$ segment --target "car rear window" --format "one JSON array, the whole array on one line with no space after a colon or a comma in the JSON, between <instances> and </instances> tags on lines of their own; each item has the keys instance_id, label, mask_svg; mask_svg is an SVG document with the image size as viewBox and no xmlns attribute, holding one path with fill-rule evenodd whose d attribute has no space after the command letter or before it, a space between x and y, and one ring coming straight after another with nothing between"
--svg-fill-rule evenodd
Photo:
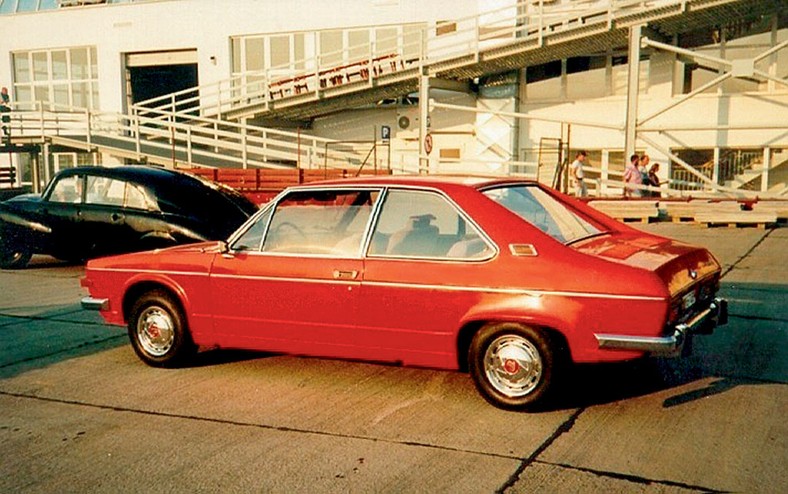
<instances>
[{"instance_id":1,"label":"car rear window","mask_svg":"<svg viewBox=\"0 0 788 494\"><path fill-rule=\"evenodd\" d=\"M535 185L518 184L509 186L494 187L483 191L485 195L508 209L560 242L568 243L601 233L603 231L590 223L569 207Z\"/></svg>"}]
</instances>

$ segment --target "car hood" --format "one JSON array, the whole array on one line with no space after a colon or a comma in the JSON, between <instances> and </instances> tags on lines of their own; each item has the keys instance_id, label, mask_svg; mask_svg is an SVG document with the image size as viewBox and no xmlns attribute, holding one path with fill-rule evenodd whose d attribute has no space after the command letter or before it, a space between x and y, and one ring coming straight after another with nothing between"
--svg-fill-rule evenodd
<instances>
[{"instance_id":1,"label":"car hood","mask_svg":"<svg viewBox=\"0 0 788 494\"><path fill-rule=\"evenodd\" d=\"M20 194L6 200L1 203L2 204L12 205L17 202L33 202L37 203L42 201L42 197L41 194L31 193L26 193L24 194Z\"/></svg>"},{"instance_id":2,"label":"car hood","mask_svg":"<svg viewBox=\"0 0 788 494\"><path fill-rule=\"evenodd\" d=\"M666 284L672 296L684 291L693 284L711 278L719 278L720 265L707 249L652 235L620 232L598 236L572 245L577 251L599 257L611 261L643 269L657 273Z\"/></svg>"},{"instance_id":3,"label":"car hood","mask_svg":"<svg viewBox=\"0 0 788 494\"><path fill-rule=\"evenodd\" d=\"M129 253L99 258L90 260L87 265L88 269L139 269L143 267L147 269L160 269L194 271L204 271L210 264L213 254L217 254L222 250L224 242L220 241L208 241L146 251Z\"/></svg>"}]
</instances>

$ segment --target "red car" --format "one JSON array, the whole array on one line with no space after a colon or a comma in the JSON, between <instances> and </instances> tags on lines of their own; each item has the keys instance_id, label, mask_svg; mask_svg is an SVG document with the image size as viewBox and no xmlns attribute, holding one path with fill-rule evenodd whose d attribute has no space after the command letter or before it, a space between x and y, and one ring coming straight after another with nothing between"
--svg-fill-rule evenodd
<instances>
[{"instance_id":1,"label":"red car","mask_svg":"<svg viewBox=\"0 0 788 494\"><path fill-rule=\"evenodd\" d=\"M126 325L136 354L149 365L166 367L185 363L200 347L246 349L305 355L401 363L405 365L469 371L480 393L492 404L509 409L526 408L544 400L556 388L566 364L629 360L648 354L678 354L693 333L708 333L727 320L727 303L717 297L721 266L707 250L635 230L569 197L530 181L449 177L381 177L327 182L288 189L251 218L230 239L91 260L82 283L91 295L82 301L83 308L99 310L109 324Z\"/></svg>"}]
</instances>

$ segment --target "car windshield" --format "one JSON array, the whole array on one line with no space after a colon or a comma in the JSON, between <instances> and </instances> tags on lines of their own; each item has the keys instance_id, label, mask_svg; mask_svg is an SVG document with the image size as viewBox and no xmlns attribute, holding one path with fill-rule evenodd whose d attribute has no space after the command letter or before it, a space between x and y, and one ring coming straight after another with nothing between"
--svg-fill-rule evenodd
<instances>
[{"instance_id":1,"label":"car windshield","mask_svg":"<svg viewBox=\"0 0 788 494\"><path fill-rule=\"evenodd\" d=\"M521 184L518 185L497 187L484 190L485 195L518 215L522 218L557 240L563 243L568 243L603 232L584 219L571 209L537 186Z\"/></svg>"}]
</instances>

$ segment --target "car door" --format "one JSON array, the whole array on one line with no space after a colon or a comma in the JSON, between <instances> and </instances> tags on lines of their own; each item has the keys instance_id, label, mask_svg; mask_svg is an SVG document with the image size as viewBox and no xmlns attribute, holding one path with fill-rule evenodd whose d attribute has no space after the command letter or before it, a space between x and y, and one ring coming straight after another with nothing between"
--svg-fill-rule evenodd
<instances>
[{"instance_id":1,"label":"car door","mask_svg":"<svg viewBox=\"0 0 788 494\"><path fill-rule=\"evenodd\" d=\"M390 189L384 197L368 248L359 303L359 326L363 332L358 337L374 343L375 359L402 361L414 365L449 367L456 365L456 334L458 324L469 309L491 295L484 287L494 285L490 278L491 271L487 265L497 250L486 236L445 196L437 192L402 189Z\"/></svg>"},{"instance_id":2,"label":"car door","mask_svg":"<svg viewBox=\"0 0 788 494\"><path fill-rule=\"evenodd\" d=\"M58 257L65 258L81 258L83 253L87 250L89 243L83 228L81 214L85 178L84 174L67 174L57 177L42 202L41 211L44 222L51 230L46 251Z\"/></svg>"},{"instance_id":3,"label":"car door","mask_svg":"<svg viewBox=\"0 0 788 494\"><path fill-rule=\"evenodd\" d=\"M337 357L358 357L359 343L351 336L357 323L358 294L363 268L360 249L379 191L367 189L310 189L292 191L257 216L246 231L230 244L229 252L217 256L210 275L215 331L218 339L228 346Z\"/></svg>"},{"instance_id":4,"label":"car door","mask_svg":"<svg viewBox=\"0 0 788 494\"><path fill-rule=\"evenodd\" d=\"M130 244L133 240L130 236L126 221L127 211L124 202L127 183L125 181L109 177L91 175L86 175L84 200L78 213L80 224L80 229L88 245L88 253L91 257L127 251Z\"/></svg>"}]
</instances>

